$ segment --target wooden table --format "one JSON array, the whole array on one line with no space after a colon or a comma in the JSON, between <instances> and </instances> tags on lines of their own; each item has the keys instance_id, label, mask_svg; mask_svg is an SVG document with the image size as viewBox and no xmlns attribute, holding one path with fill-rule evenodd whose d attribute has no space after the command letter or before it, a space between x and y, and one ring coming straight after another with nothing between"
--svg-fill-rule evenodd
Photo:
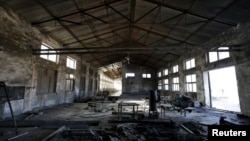
<instances>
[{"instance_id":1,"label":"wooden table","mask_svg":"<svg viewBox=\"0 0 250 141\"><path fill-rule=\"evenodd\" d=\"M122 103L118 103L118 111L117 116L118 114L118 120L122 120L123 111L123 107L127 106L128 107L132 107L133 111L132 109L132 118L135 119L136 119L136 116L138 119L138 108L139 104L137 103L128 103L120 102Z\"/></svg>"},{"instance_id":2,"label":"wooden table","mask_svg":"<svg viewBox=\"0 0 250 141\"><path fill-rule=\"evenodd\" d=\"M163 113L165 117L165 111L168 110L173 107L171 104L161 104L160 106L161 112L161 116Z\"/></svg>"},{"instance_id":3,"label":"wooden table","mask_svg":"<svg viewBox=\"0 0 250 141\"><path fill-rule=\"evenodd\" d=\"M91 110L93 108L97 111L99 111L103 109L108 107L108 105L105 106L105 104L109 104L112 102L110 101L90 101L92 102L88 102L88 108L89 106Z\"/></svg>"}]
</instances>

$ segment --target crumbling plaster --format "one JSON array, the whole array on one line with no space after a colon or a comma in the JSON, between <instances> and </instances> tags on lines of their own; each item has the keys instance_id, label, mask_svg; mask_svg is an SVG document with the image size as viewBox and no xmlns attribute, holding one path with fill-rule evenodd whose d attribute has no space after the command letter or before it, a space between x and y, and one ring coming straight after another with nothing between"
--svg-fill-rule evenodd
<instances>
[{"instance_id":1,"label":"crumbling plaster","mask_svg":"<svg viewBox=\"0 0 250 141\"><path fill-rule=\"evenodd\" d=\"M184 88L184 78L185 74L190 73L195 73L197 76L197 93L191 96L197 100L205 104L205 94L203 73L211 70L231 66L235 66L236 70L236 74L238 87L238 96L239 94L241 113L244 115L250 116L250 103L249 105L250 97L250 89L249 85L250 81L250 55L249 57L250 52L250 48L248 47L250 42L249 38L250 32L250 23L249 22L245 23L239 24L237 26L230 29L220 34L207 42L203 44L204 52L197 51L196 53L188 54L179 58L179 59L159 69L159 71L166 68L171 69L173 65L178 64L179 66L179 71L178 75L180 76L180 86L181 88L179 93L187 95L190 95L190 93L185 93ZM206 63L206 51L210 47L217 47L226 46L228 45L234 46L234 49L238 49L241 51L231 51L230 54L231 57L214 63ZM193 56L196 60L196 68L188 71L183 71L183 64L184 60L188 58L192 58ZM162 91L163 94L168 95L172 97L176 94L176 92L168 91ZM173 74L168 77L172 78Z\"/></svg>"},{"instance_id":2,"label":"crumbling plaster","mask_svg":"<svg viewBox=\"0 0 250 141\"><path fill-rule=\"evenodd\" d=\"M46 107L60 104L65 103L72 103L76 98L83 97L79 91L80 84L81 67L87 66L87 70L85 71L86 79L85 93L82 94L90 96L94 95L95 89L94 91L95 86L90 87L93 88L89 94L89 85L95 85L94 81L90 84L87 82L91 79L95 80L97 76L93 75L89 78L88 72L91 68L93 71L97 70L76 55L69 55L77 60L77 69L73 70L66 67L66 55L60 55L58 63L51 62L43 59L38 56L32 54L32 49L39 49L41 44L43 42L52 46L55 48L60 48L63 46L51 37L43 34L38 30L30 25L23 19L17 15L11 10L1 5L0 6L0 22L1 20L0 29L0 65L1 63L0 72L0 81L4 81L7 86L25 86L25 93L23 99L19 100L11 99L12 106L14 114L18 114L29 111L37 109L41 109ZM56 92L54 93L37 94L37 79L39 70L41 67L53 69L57 71L57 79ZM73 73L75 76L75 86L74 91L70 92L65 92L65 79L66 73ZM6 100L2 100L0 109L1 117L2 119L9 115L9 108Z\"/></svg>"}]
</instances>

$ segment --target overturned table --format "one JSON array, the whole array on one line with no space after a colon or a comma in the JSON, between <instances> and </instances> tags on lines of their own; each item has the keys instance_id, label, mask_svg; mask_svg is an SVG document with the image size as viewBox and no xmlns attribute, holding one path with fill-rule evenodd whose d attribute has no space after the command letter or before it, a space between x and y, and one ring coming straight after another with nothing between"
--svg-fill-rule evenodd
<instances>
[{"instance_id":1,"label":"overturned table","mask_svg":"<svg viewBox=\"0 0 250 141\"><path fill-rule=\"evenodd\" d=\"M118 104L118 111L117 116L118 114L118 120L122 120L122 115L124 114L123 111L123 107L127 106L128 107L132 107L132 118L135 119L136 119L136 116L138 119L138 108L139 104L137 103L127 103L121 102L119 103Z\"/></svg>"}]
</instances>

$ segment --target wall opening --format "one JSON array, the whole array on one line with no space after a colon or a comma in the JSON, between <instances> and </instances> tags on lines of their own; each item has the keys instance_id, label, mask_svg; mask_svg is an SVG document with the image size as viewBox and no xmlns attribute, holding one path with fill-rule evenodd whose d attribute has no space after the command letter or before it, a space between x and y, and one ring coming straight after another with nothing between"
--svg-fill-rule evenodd
<instances>
[{"instance_id":1,"label":"wall opening","mask_svg":"<svg viewBox=\"0 0 250 141\"><path fill-rule=\"evenodd\" d=\"M220 69L212 70L209 71L209 76L210 96L206 96L206 98L209 98L210 103L207 103L207 105L209 105L213 108L230 111L236 112L240 112L241 111L240 108L237 83L236 77L235 68L233 65L232 67L228 67Z\"/></svg>"}]
</instances>

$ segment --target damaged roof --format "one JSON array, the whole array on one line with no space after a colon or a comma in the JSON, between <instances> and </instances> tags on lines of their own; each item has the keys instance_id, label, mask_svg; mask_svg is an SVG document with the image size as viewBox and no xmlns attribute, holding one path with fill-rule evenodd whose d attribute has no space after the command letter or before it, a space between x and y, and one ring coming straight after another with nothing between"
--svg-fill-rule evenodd
<instances>
[{"instance_id":1,"label":"damaged roof","mask_svg":"<svg viewBox=\"0 0 250 141\"><path fill-rule=\"evenodd\" d=\"M239 23L248 21L250 17L250 0L52 0L0 0L0 2L10 8L29 22L32 26L37 28L43 33L50 36L62 44L63 48L57 50L57 54L77 54L83 57L86 62L90 63L97 68L106 66L115 63L115 73L119 73L120 69L116 66L122 66L118 62L122 63L127 62L150 67L157 68L161 67L185 54L189 49L194 50L220 33L230 28L235 27Z\"/></svg>"}]
</instances>

